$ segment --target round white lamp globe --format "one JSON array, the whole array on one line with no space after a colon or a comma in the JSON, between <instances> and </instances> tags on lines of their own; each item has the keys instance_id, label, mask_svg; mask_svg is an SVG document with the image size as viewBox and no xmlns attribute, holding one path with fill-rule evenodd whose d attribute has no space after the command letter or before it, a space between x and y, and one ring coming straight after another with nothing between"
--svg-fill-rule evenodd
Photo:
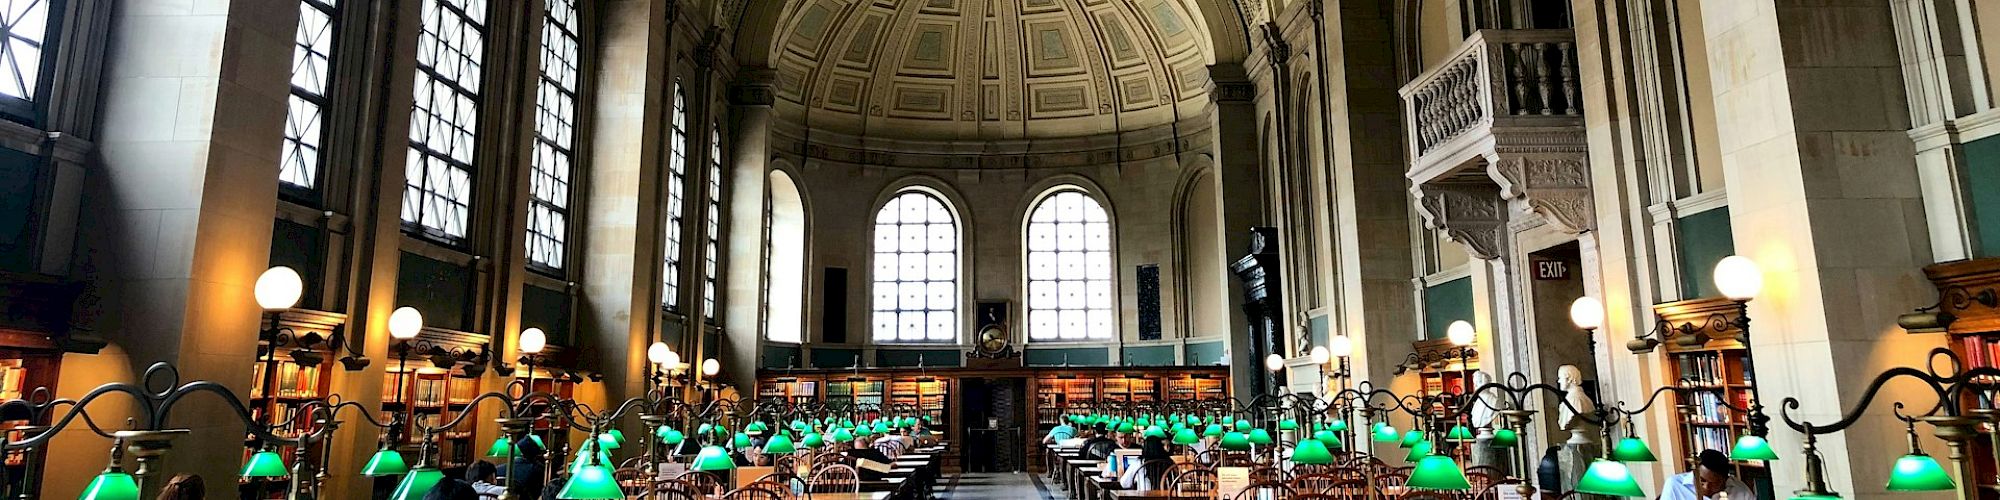
<instances>
[{"instance_id":1,"label":"round white lamp globe","mask_svg":"<svg viewBox=\"0 0 2000 500\"><path fill-rule=\"evenodd\" d=\"M1310 359L1313 364L1325 364L1330 361L1331 357L1327 346L1314 346L1310 352Z\"/></svg>"},{"instance_id":2,"label":"round white lamp globe","mask_svg":"<svg viewBox=\"0 0 2000 500\"><path fill-rule=\"evenodd\" d=\"M1352 339L1344 335L1332 337L1329 341L1328 350L1330 356L1337 358L1345 358L1351 356L1353 352L1353 346Z\"/></svg>"},{"instance_id":3,"label":"round white lamp globe","mask_svg":"<svg viewBox=\"0 0 2000 500\"><path fill-rule=\"evenodd\" d=\"M647 357L650 362L657 365L664 364L668 361L668 357L671 353L671 349L663 342L653 342L647 350Z\"/></svg>"},{"instance_id":4,"label":"round white lamp globe","mask_svg":"<svg viewBox=\"0 0 2000 500\"><path fill-rule=\"evenodd\" d=\"M1718 290L1728 298L1739 301L1746 301L1754 299L1760 293L1764 283L1761 271L1755 262L1746 257L1733 255L1718 261L1714 271L1714 281Z\"/></svg>"},{"instance_id":5,"label":"round white lamp globe","mask_svg":"<svg viewBox=\"0 0 2000 500\"><path fill-rule=\"evenodd\" d=\"M1602 304L1598 299L1588 296L1583 296L1573 301L1569 313L1573 323L1580 329L1593 330L1603 327L1605 312Z\"/></svg>"},{"instance_id":6,"label":"round white lamp globe","mask_svg":"<svg viewBox=\"0 0 2000 500\"><path fill-rule=\"evenodd\" d=\"M712 377L719 373L720 368L719 361L713 358L710 358L703 361L702 368L702 372L705 377Z\"/></svg>"},{"instance_id":7,"label":"round white lamp globe","mask_svg":"<svg viewBox=\"0 0 2000 500\"><path fill-rule=\"evenodd\" d=\"M1447 337L1452 344L1458 346L1467 346L1473 343L1475 335L1475 330L1472 324L1463 320L1458 320L1450 324L1447 329Z\"/></svg>"},{"instance_id":8,"label":"round white lamp globe","mask_svg":"<svg viewBox=\"0 0 2000 500\"><path fill-rule=\"evenodd\" d=\"M291 308L297 304L303 292L302 278L295 270L284 266L275 266L262 273L255 283L253 291L257 302L264 310L277 310Z\"/></svg>"},{"instance_id":9,"label":"round white lamp globe","mask_svg":"<svg viewBox=\"0 0 2000 500\"><path fill-rule=\"evenodd\" d=\"M1274 372L1281 371L1284 367L1284 360L1279 354L1270 354L1265 360L1265 366L1269 371Z\"/></svg>"},{"instance_id":10,"label":"round white lamp globe","mask_svg":"<svg viewBox=\"0 0 2000 500\"><path fill-rule=\"evenodd\" d=\"M393 338L401 340L407 340L416 338L424 325L422 314L412 307L404 306L394 310L388 318L388 329Z\"/></svg>"},{"instance_id":11,"label":"round white lamp globe","mask_svg":"<svg viewBox=\"0 0 2000 500\"><path fill-rule=\"evenodd\" d=\"M517 346L520 352L526 354L539 354L546 348L547 342L547 338L545 332L539 328L531 327L521 331L518 336L518 342Z\"/></svg>"}]
</instances>

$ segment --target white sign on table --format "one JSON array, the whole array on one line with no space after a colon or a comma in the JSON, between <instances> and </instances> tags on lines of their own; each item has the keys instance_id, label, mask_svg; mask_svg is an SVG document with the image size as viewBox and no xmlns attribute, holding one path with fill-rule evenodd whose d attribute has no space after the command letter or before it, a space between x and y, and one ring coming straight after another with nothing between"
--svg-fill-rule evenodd
<instances>
[{"instance_id":1,"label":"white sign on table","mask_svg":"<svg viewBox=\"0 0 2000 500\"><path fill-rule=\"evenodd\" d=\"M1216 471L1217 477L1216 490L1217 498L1228 499L1235 498L1237 494L1248 487L1250 482L1250 469L1246 467L1217 467Z\"/></svg>"}]
</instances>

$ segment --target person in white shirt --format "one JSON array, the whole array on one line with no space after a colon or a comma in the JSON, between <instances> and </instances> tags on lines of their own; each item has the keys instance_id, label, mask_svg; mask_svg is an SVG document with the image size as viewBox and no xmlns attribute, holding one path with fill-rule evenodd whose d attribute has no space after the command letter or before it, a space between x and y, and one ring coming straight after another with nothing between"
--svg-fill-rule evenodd
<instances>
[{"instance_id":1,"label":"person in white shirt","mask_svg":"<svg viewBox=\"0 0 2000 500\"><path fill-rule=\"evenodd\" d=\"M1661 490L1660 500L1753 500L1758 497L1746 484L1732 477L1735 467L1721 451L1705 450L1698 455L1696 470L1670 476Z\"/></svg>"}]
</instances>

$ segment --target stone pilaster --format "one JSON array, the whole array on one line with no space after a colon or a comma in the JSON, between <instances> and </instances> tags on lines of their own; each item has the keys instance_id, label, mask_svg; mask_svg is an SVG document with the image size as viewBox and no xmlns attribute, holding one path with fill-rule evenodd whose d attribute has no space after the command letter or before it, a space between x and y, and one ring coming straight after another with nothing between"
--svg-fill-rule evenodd
<instances>
[{"instance_id":1,"label":"stone pilaster","mask_svg":"<svg viewBox=\"0 0 2000 500\"><path fill-rule=\"evenodd\" d=\"M764 334L761 320L766 311L763 301L765 207L768 189L768 156L774 94L770 72L747 76L728 89L727 96L732 112L729 146L722 173L729 188L723 219L730 229L725 235L723 280L726 291L723 303L730 305L720 312L726 333L722 339L723 345L716 358L723 363L723 380L744 389L746 395L754 394L760 346ZM772 280L805 280L806 276L771 276Z\"/></svg>"},{"instance_id":2,"label":"stone pilaster","mask_svg":"<svg viewBox=\"0 0 2000 500\"><path fill-rule=\"evenodd\" d=\"M1210 67L1212 108L1209 114L1217 185L1217 205L1221 213L1224 258L1231 261L1247 252L1250 247L1251 228L1265 224L1262 171L1257 146L1267 139L1259 137L1255 101L1258 91L1240 65L1224 64ZM1246 317L1242 311L1244 294L1239 280L1229 279L1228 308L1230 331L1227 344L1230 354L1241 358L1250 350L1251 341ZM1263 389L1254 387L1251 370L1262 370L1259 362L1232 364L1231 375L1234 394L1254 394Z\"/></svg>"}]
</instances>

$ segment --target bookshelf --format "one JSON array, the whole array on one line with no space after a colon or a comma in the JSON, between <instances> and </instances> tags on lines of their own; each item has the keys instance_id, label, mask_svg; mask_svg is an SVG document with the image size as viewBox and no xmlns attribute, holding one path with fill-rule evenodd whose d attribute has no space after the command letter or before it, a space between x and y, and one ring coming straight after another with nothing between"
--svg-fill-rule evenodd
<instances>
[{"instance_id":1,"label":"bookshelf","mask_svg":"<svg viewBox=\"0 0 2000 500\"><path fill-rule=\"evenodd\" d=\"M1469 347L1475 353L1471 356L1461 357L1457 346L1444 339L1414 341L1412 345L1419 366L1416 372L1420 380L1422 395L1463 395L1466 391L1466 377L1480 368L1479 345L1475 344ZM1435 399L1430 409L1431 412L1441 417L1451 413L1445 402L1456 398Z\"/></svg>"},{"instance_id":2,"label":"bookshelf","mask_svg":"<svg viewBox=\"0 0 2000 500\"><path fill-rule=\"evenodd\" d=\"M1160 385L1158 377L1138 374L1126 374L1115 376L1108 376L1101 379L1102 391L1101 400L1124 403L1147 403L1159 401L1160 395L1159 389Z\"/></svg>"},{"instance_id":3,"label":"bookshelf","mask_svg":"<svg viewBox=\"0 0 2000 500\"><path fill-rule=\"evenodd\" d=\"M1167 390L1166 400L1171 401L1197 401L1226 399L1226 379L1211 378L1204 375L1188 374L1183 374L1166 378Z\"/></svg>"},{"instance_id":4,"label":"bookshelf","mask_svg":"<svg viewBox=\"0 0 2000 500\"><path fill-rule=\"evenodd\" d=\"M1096 390L1097 377L1082 377L1073 373L1045 375L1035 381L1036 413L1035 422L1039 428L1049 428L1059 424L1062 416L1069 412L1080 411L1093 405L1098 398Z\"/></svg>"},{"instance_id":5,"label":"bookshelf","mask_svg":"<svg viewBox=\"0 0 2000 500\"><path fill-rule=\"evenodd\" d=\"M936 377L921 376L917 377L897 377L890 383L888 392L891 408L906 407L918 407L922 414L931 418L933 427L943 427L948 423L947 406L949 399L949 387L946 381Z\"/></svg>"},{"instance_id":6,"label":"bookshelf","mask_svg":"<svg viewBox=\"0 0 2000 500\"><path fill-rule=\"evenodd\" d=\"M867 377L847 377L830 379L826 382L827 394L825 401L829 403L840 403L850 405L869 405L878 407L884 403L883 395L885 387L884 379Z\"/></svg>"},{"instance_id":7,"label":"bookshelf","mask_svg":"<svg viewBox=\"0 0 2000 500\"><path fill-rule=\"evenodd\" d=\"M19 399L30 395L36 387L52 387L57 379L60 357L57 351L42 348L35 341L47 338L39 336L12 343L11 333L0 333L0 341L11 345L34 346L34 350L22 349L0 348L0 401ZM46 415L42 420L31 420L25 410L0 414L0 431L6 432L10 440L26 439L28 427L48 424ZM46 454L46 447L30 450L19 450L7 453L4 459L5 465L11 468L26 467L30 453ZM47 460L36 460L37 468ZM10 474L20 474L22 470L14 469ZM29 474L39 474L39 471L25 471Z\"/></svg>"},{"instance_id":8,"label":"bookshelf","mask_svg":"<svg viewBox=\"0 0 2000 500\"><path fill-rule=\"evenodd\" d=\"M432 367L413 368L390 368L385 375L382 395L384 410L382 417L385 422L399 412L405 412L408 419L399 434L404 446L415 446L422 437L418 432L416 424L433 427L450 422L460 414L471 410L470 403L479 392L479 380L452 376L450 372ZM446 467L463 466L478 458L482 450L475 441L478 419L470 418L438 435L439 455Z\"/></svg>"},{"instance_id":9,"label":"bookshelf","mask_svg":"<svg viewBox=\"0 0 2000 500\"><path fill-rule=\"evenodd\" d=\"M1747 415L1730 407L1748 409L1753 402L1751 390L1756 380L1739 330L1729 326L1724 332L1706 328L1690 333L1675 333L1660 345L1674 386L1680 389L1674 396L1675 440L1682 468L1691 470L1696 455L1703 450L1729 451L1736 439L1748 432ZM1657 320L1670 327L1688 324L1707 327L1716 314L1732 316L1740 313L1735 303L1723 298L1706 298L1656 304L1654 310ZM1754 488L1762 488L1757 482L1769 483L1769 472L1755 462L1737 462L1742 478ZM1698 334L1698 341L1683 337Z\"/></svg>"},{"instance_id":10,"label":"bookshelf","mask_svg":"<svg viewBox=\"0 0 2000 500\"><path fill-rule=\"evenodd\" d=\"M1949 337L1948 348L1959 357L1965 369L1981 367L2000 367L2000 297L2000 263L2000 258L1984 258L1934 264L1924 268L1927 279L1936 287L1940 298L1938 316L1948 315L1954 318L1944 325L1903 325L1912 334L1944 334ZM1964 476L1977 478L1981 498L1991 498L2000 487L1994 479L2000 471L2000 466L1996 466L1993 443L1986 439L1968 440L1966 455L1975 472ZM2000 395L1989 392L1980 397L1964 398L1962 410L1971 415L1990 414L2000 410L1996 408Z\"/></svg>"},{"instance_id":11,"label":"bookshelf","mask_svg":"<svg viewBox=\"0 0 2000 500\"><path fill-rule=\"evenodd\" d=\"M794 377L788 377L764 381L759 384L758 395L759 400L779 399L794 404L802 404L815 402L819 400L819 390L823 382L819 380L804 380Z\"/></svg>"}]
</instances>

